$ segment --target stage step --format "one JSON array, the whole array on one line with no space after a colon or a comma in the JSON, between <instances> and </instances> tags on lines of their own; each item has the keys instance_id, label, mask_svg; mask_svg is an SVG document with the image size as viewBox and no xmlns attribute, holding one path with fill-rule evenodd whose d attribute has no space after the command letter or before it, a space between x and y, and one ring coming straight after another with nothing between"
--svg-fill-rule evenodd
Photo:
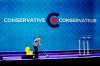
<instances>
[{"instance_id":1,"label":"stage step","mask_svg":"<svg viewBox=\"0 0 100 66\"><path fill-rule=\"evenodd\" d=\"M3 58L4 57L0 56L0 60L3 60Z\"/></svg>"},{"instance_id":2,"label":"stage step","mask_svg":"<svg viewBox=\"0 0 100 66\"><path fill-rule=\"evenodd\" d=\"M21 57L23 58L21 59L33 59L33 55L25 55Z\"/></svg>"}]
</instances>

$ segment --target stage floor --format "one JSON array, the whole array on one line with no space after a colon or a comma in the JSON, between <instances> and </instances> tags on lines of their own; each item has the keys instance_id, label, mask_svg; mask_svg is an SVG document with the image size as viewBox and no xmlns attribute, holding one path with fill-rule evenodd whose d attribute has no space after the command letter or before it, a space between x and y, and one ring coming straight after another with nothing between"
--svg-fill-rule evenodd
<instances>
[{"instance_id":1,"label":"stage floor","mask_svg":"<svg viewBox=\"0 0 100 66\"><path fill-rule=\"evenodd\" d=\"M46 53L50 56L48 57L46 57L45 53L39 53L39 57L38 60L42 60L53 59L70 59L83 58L87 58L100 57L100 52L92 52L94 53L90 52L90 55L84 55L86 56L82 55L81 57L78 53L79 52L49 52L48 54L48 52ZM26 55L23 53L18 53L18 51L16 55L16 53L11 54L13 53L4 54L0 54L0 56L2 56L1 62L2 60L5 61L18 60L36 60L34 58L32 59L23 59L22 56Z\"/></svg>"}]
</instances>

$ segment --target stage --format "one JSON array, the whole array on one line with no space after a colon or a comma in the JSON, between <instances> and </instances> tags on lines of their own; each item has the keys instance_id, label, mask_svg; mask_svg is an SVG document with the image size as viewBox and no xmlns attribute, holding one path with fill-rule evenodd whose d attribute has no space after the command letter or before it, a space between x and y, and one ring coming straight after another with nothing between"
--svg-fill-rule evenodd
<instances>
[{"instance_id":1,"label":"stage","mask_svg":"<svg viewBox=\"0 0 100 66\"><path fill-rule=\"evenodd\" d=\"M39 52L39 56L38 60L51 60L54 59L52 60L57 59L76 59L89 58L99 58L100 56L100 50L90 50L90 54L89 55L79 55L79 52L76 50L72 50L74 51L47 51L45 52L49 55L47 58L44 52L42 51ZM9 61L22 60L36 60L38 59L30 58L22 58L26 56L25 53L26 52L0 52L0 60L3 61ZM82 53L83 54L83 50ZM33 55L33 57L34 57L34 56Z\"/></svg>"}]
</instances>

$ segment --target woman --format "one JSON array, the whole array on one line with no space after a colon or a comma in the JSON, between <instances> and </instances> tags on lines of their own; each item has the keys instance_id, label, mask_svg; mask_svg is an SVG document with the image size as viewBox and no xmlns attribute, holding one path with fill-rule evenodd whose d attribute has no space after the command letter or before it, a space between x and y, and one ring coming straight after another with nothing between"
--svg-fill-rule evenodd
<instances>
[{"instance_id":1,"label":"woman","mask_svg":"<svg viewBox=\"0 0 100 66\"><path fill-rule=\"evenodd\" d=\"M42 45L40 43L41 37L40 36L38 37L34 40L33 48L34 47L35 58L38 58L38 45Z\"/></svg>"}]
</instances>

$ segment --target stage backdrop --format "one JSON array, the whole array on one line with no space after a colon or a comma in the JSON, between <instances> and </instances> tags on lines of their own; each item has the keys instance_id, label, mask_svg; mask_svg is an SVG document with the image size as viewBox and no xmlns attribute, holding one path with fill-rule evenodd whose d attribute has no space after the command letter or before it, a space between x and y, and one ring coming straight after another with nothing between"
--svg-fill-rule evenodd
<instances>
[{"instance_id":1,"label":"stage backdrop","mask_svg":"<svg viewBox=\"0 0 100 66\"><path fill-rule=\"evenodd\" d=\"M58 50L77 50L78 48L78 41L80 37L80 36L85 35L91 35L92 38L91 39L89 45L90 45L90 49L100 49L100 6L100 1L98 0L0 0L0 51L24 51L26 45L29 45L32 51L33 49L33 40L39 36L43 37L41 39L41 43L44 48L44 50L49 50L53 51ZM53 12L56 13L58 13L60 15L56 18L73 18L84 19L82 18L89 19L94 19L98 20L94 23L84 22L85 23L77 22L58 22L60 26L55 28L52 27L48 25L46 19L49 14ZM45 22L9 22L9 19L7 21L7 18L41 18L45 18ZM39 51L41 51L42 50L40 46L39 47ZM56 19L54 19L54 22L56 22Z\"/></svg>"}]
</instances>

